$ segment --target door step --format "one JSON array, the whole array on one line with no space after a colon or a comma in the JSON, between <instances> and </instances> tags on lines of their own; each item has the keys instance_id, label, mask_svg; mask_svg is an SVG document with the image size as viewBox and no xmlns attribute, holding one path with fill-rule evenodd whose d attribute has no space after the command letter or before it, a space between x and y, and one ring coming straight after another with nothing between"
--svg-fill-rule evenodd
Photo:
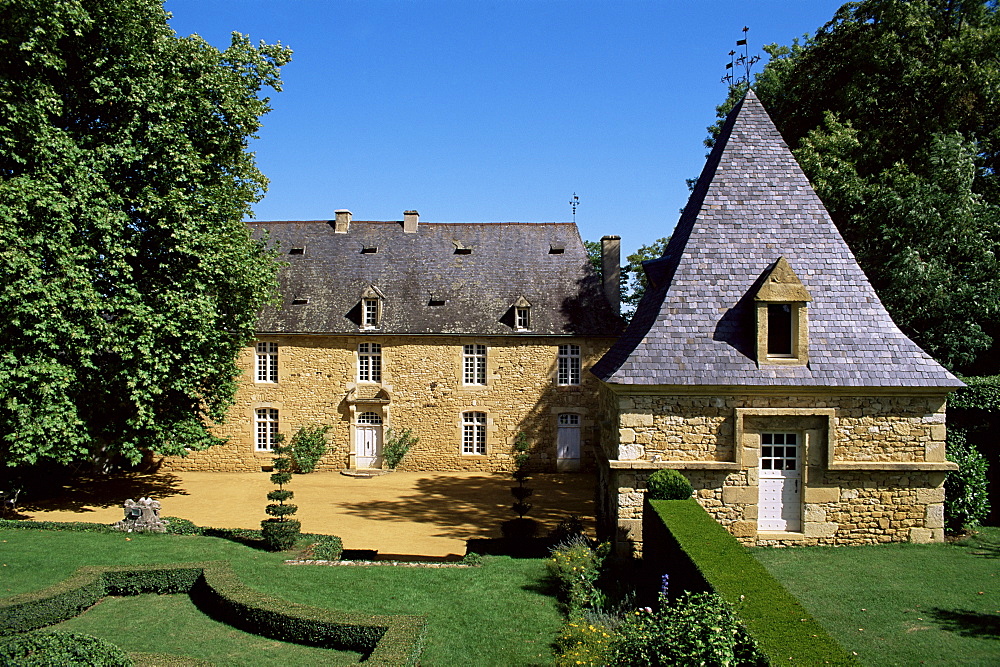
<instances>
[{"instance_id":1,"label":"door step","mask_svg":"<svg viewBox=\"0 0 1000 667\"><path fill-rule=\"evenodd\" d=\"M350 477L368 479L387 474L393 471L389 470L375 469L343 469L340 474Z\"/></svg>"}]
</instances>

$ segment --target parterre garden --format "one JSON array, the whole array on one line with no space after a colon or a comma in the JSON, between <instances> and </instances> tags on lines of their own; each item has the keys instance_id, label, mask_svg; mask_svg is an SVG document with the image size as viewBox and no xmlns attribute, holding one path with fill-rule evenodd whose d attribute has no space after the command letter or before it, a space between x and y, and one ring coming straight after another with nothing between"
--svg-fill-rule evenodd
<instances>
[{"instance_id":1,"label":"parterre garden","mask_svg":"<svg viewBox=\"0 0 1000 667\"><path fill-rule=\"evenodd\" d=\"M120 573L152 569L169 581L164 562L181 571L214 566L204 561L228 561L231 569L214 572L237 591L229 597L333 618L422 620L422 665L679 664L677 651L709 656L705 664L763 664L761 654L737 618L750 604L737 604L737 616L717 596L695 593L647 610L615 587L602 550L586 540L573 538L548 559L486 557L472 567L293 566L282 563L296 552L274 553L252 547L251 535L218 537L14 529L5 521L0 528L0 618L11 623L10 603L66 581L86 565L118 574L107 589L135 587ZM994 665L1000 661L1000 528L985 528L968 540L942 545L890 545L844 548L755 549L751 554L791 591L823 629L860 663L874 665L939 664ZM126 651L138 665L221 665L330 664L380 664L371 642L342 650L312 646L266 633L267 618L250 615L251 623L221 623L202 593L177 590L168 595L106 596L86 612L44 630L96 636Z\"/></svg>"}]
</instances>

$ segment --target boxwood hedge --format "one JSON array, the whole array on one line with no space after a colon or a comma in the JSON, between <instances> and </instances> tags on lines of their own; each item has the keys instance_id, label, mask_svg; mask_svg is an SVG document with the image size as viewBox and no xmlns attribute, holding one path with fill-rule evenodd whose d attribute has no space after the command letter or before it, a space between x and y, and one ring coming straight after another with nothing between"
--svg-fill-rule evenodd
<instances>
[{"instance_id":1,"label":"boxwood hedge","mask_svg":"<svg viewBox=\"0 0 1000 667\"><path fill-rule=\"evenodd\" d=\"M294 603L266 595L243 584L224 560L215 562L121 567L82 567L67 579L46 589L0 600L0 636L26 632L66 620L82 612L106 595L131 595L143 593L188 593L196 605L212 618L249 632L281 640L316 646L361 652L367 656L365 665L417 665L427 620L421 616L396 616L352 614Z\"/></svg>"},{"instance_id":2,"label":"boxwood hedge","mask_svg":"<svg viewBox=\"0 0 1000 667\"><path fill-rule=\"evenodd\" d=\"M650 500L644 515L644 560L649 560L654 567L663 564L673 576L673 570L686 575L689 587L697 591L706 586L730 603L771 664L814 664L857 665L857 660L843 649L786 589L721 525L693 500ZM671 593L679 581L670 576Z\"/></svg>"}]
</instances>

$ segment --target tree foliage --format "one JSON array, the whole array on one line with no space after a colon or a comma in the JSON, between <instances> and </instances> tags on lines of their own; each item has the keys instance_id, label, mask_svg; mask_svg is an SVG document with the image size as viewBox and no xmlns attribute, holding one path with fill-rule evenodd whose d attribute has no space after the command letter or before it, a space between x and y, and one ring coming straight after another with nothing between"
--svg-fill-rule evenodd
<instances>
[{"instance_id":1,"label":"tree foliage","mask_svg":"<svg viewBox=\"0 0 1000 667\"><path fill-rule=\"evenodd\" d=\"M767 45L770 60L753 86L897 324L917 343L951 369L970 369L996 358L993 337L1000 332L1000 263L1000 181L995 171L1000 164L1000 55L1000 15L995 2L955 2L951 0L869 0L847 3L817 33L789 46ZM734 89L719 113L723 116L742 95L744 89Z\"/></svg>"},{"instance_id":2,"label":"tree foliage","mask_svg":"<svg viewBox=\"0 0 1000 667\"><path fill-rule=\"evenodd\" d=\"M274 298L275 259L241 222L267 186L247 147L270 103L259 94L264 86L280 91L279 69L291 55L282 45L256 45L235 32L230 47L220 52L198 37L176 37L158 0L0 0L0 202L0 334L6 342L0 357L0 461L9 466L48 460L63 462L124 457L135 462L148 447L169 455L213 444L206 422L223 418L235 391L235 355L251 336L258 308Z\"/></svg>"},{"instance_id":3,"label":"tree foliage","mask_svg":"<svg viewBox=\"0 0 1000 667\"><path fill-rule=\"evenodd\" d=\"M644 261L656 259L663 255L670 236L658 239L647 245L643 245L634 253L627 256L627 263L620 267L620 278L619 282L622 311L623 316L627 319L633 315L636 307L645 293L647 282L645 273L642 267ZM591 265L598 274L602 274L601 243L593 241L584 241Z\"/></svg>"}]
</instances>

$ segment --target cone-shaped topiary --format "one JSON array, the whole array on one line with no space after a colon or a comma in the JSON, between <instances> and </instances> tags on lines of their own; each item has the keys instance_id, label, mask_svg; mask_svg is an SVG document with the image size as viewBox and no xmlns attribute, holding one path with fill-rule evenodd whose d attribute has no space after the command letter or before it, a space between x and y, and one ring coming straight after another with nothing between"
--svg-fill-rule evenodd
<instances>
[{"instance_id":1,"label":"cone-shaped topiary","mask_svg":"<svg viewBox=\"0 0 1000 667\"><path fill-rule=\"evenodd\" d=\"M265 509L266 513L272 517L261 522L262 535L267 547L273 551L282 551L291 548L295 543L301 528L300 521L288 518L297 511L297 506L285 502L293 497L293 492L283 489L283 485L291 480L292 461L287 448L283 445L284 437L279 433L275 438L273 449L275 456L273 460L274 473L270 477L270 481L279 487L267 493L267 498L277 503L268 504Z\"/></svg>"},{"instance_id":2,"label":"cone-shaped topiary","mask_svg":"<svg viewBox=\"0 0 1000 667\"><path fill-rule=\"evenodd\" d=\"M682 500L692 497L693 489L689 481L679 471L672 469L660 469L651 474L647 481L647 495L650 500Z\"/></svg>"}]
</instances>

